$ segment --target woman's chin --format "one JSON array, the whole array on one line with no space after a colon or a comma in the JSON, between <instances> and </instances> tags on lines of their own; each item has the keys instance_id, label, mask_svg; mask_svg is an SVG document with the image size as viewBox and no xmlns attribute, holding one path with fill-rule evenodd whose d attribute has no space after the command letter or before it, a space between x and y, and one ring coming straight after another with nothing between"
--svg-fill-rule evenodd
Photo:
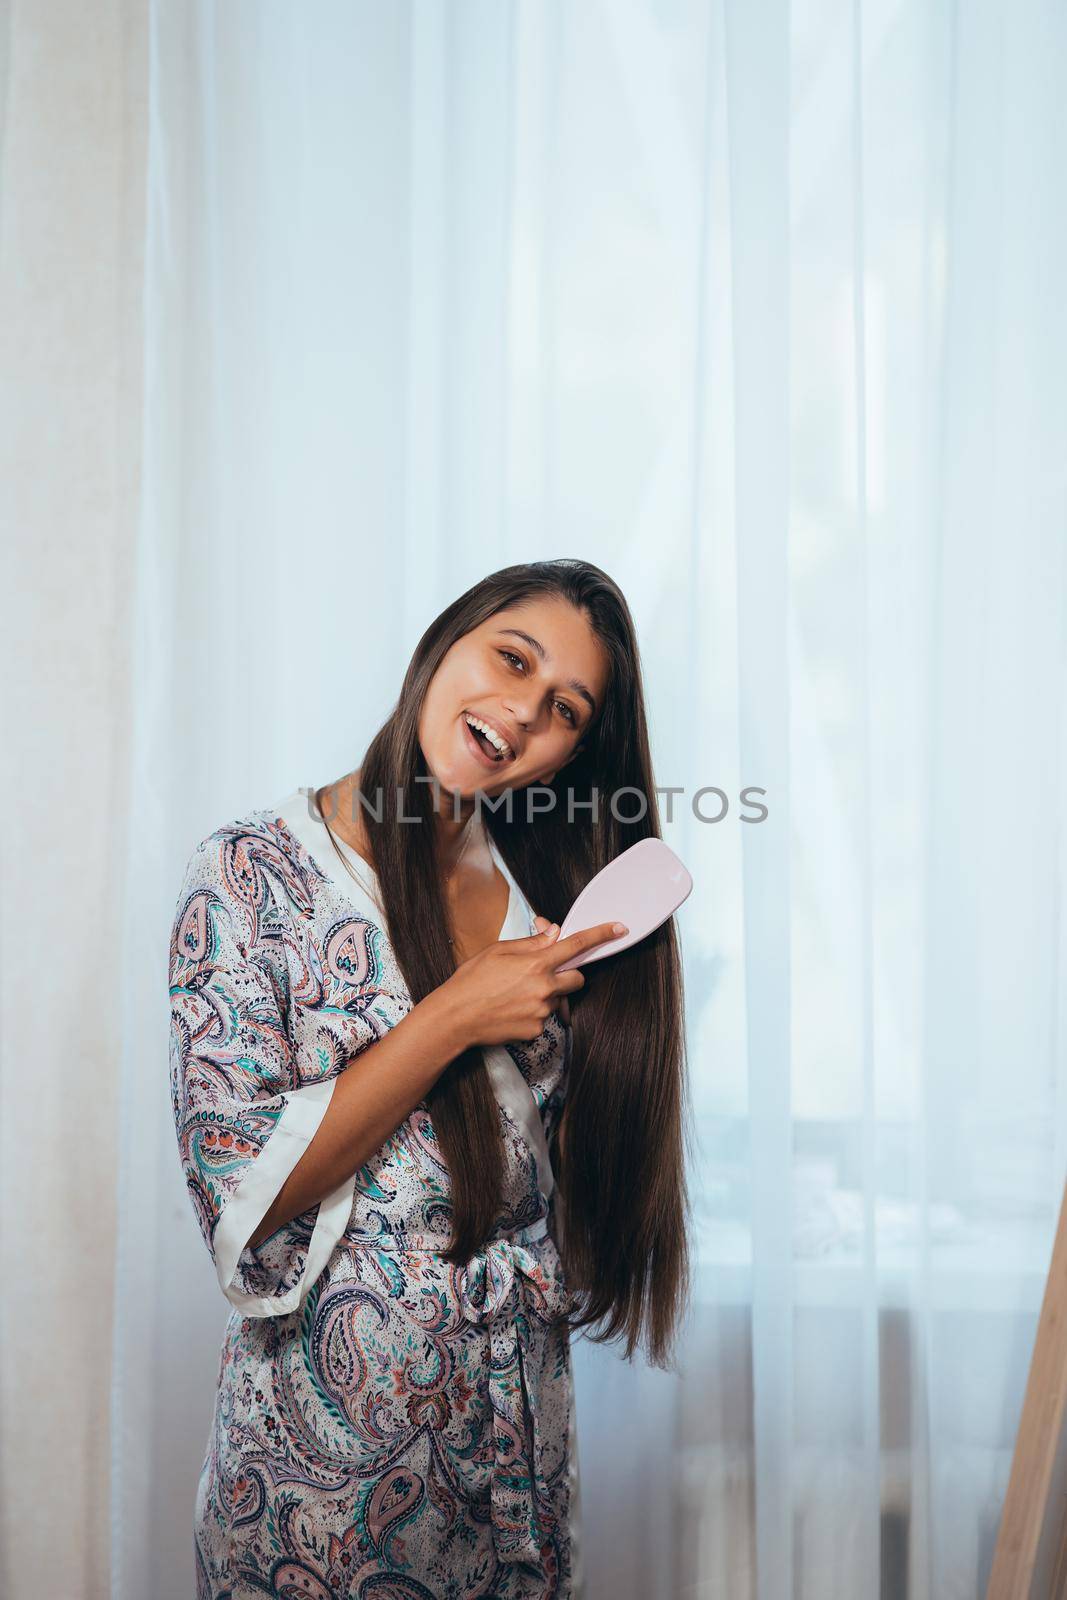
<instances>
[{"instance_id":1,"label":"woman's chin","mask_svg":"<svg viewBox=\"0 0 1067 1600\"><path fill-rule=\"evenodd\" d=\"M477 763L464 756L435 764L426 761L428 775L436 780L441 796L442 807L447 807L450 800L454 798L464 801L472 801L477 791L486 791L486 777L492 776L478 767ZM433 783L427 785L433 794Z\"/></svg>"}]
</instances>

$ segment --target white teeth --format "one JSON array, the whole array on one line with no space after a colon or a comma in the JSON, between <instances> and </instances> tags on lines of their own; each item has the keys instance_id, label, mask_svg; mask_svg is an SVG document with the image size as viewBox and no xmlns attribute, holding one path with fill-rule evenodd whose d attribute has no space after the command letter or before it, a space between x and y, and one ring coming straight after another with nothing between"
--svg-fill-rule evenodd
<instances>
[{"instance_id":1,"label":"white teeth","mask_svg":"<svg viewBox=\"0 0 1067 1600\"><path fill-rule=\"evenodd\" d=\"M509 758L512 754L511 748L494 729L479 719L467 713L466 720L470 726L479 729L505 759Z\"/></svg>"}]
</instances>

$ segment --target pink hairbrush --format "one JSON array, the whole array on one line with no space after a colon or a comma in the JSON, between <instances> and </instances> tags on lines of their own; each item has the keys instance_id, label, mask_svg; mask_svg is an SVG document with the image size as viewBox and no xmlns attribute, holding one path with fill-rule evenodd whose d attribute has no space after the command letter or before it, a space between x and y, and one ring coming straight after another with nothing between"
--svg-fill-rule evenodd
<instances>
[{"instance_id":1,"label":"pink hairbrush","mask_svg":"<svg viewBox=\"0 0 1067 1600\"><path fill-rule=\"evenodd\" d=\"M667 920L687 898L693 886L691 875L677 855L659 838L649 837L630 846L598 872L580 892L560 928L557 942L571 934L607 921L621 921L629 931L577 955L555 969L558 973L612 955L638 942Z\"/></svg>"}]
</instances>

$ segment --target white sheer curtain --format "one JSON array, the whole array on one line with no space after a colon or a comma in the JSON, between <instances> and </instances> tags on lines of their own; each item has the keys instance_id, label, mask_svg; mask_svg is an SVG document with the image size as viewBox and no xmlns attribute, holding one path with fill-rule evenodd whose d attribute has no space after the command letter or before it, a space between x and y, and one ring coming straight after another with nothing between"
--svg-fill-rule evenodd
<instances>
[{"instance_id":1,"label":"white sheer curtain","mask_svg":"<svg viewBox=\"0 0 1067 1600\"><path fill-rule=\"evenodd\" d=\"M630 598L640 630L660 783L681 788L667 833L697 881L683 913L692 1090L695 1287L676 1374L576 1342L587 1600L952 1600L983 1595L1067 1164L1063 814L1067 780L1067 346L1065 213L1067 16L1054 0L955 5L924 0L545 0L170 6L148 6L143 434L135 561L113 572L117 622L96 615L118 662L102 765L113 872L80 892L122 928L118 955L87 989L114 1036L91 1060L121 1119L87 1160L94 1205L43 1208L37 1253L117 1227L112 1362L63 1389L63 1433L109 1439L108 1493L81 1494L75 1522L88 1574L109 1495L113 1600L185 1600L193 1586L191 1518L226 1316L180 1178L166 1080L165 948L181 867L193 843L229 816L349 769L389 708L419 631L479 574L518 559L579 553L611 570ZM35 1150L12 1117L85 1082L85 1057L61 1046L82 992L48 988L55 1035L31 1082L22 1068L34 971L4 1007L4 1404L14 1416L29 1372L68 1360L81 1300L20 1304ZM2 1464L11 1592L44 1592L52 1454L5 1433ZM41 860L6 839L3 949L23 934ZM48 614L58 580L28 559L19 570L22 635ZM9 71L3 172L26 157L14 134L33 113ZM7 188L0 245L9 319L16 264ZM76 786L80 744L54 754L50 785ZM85 602L74 572L58 585L72 616ZM32 757L30 714L8 754Z\"/></svg>"},{"instance_id":2,"label":"white sheer curtain","mask_svg":"<svg viewBox=\"0 0 1067 1600\"><path fill-rule=\"evenodd\" d=\"M115 1176L118 1159L119 1053L128 994L122 962L123 811L128 783L129 583L138 505L144 206L146 15L136 0L11 1L0 5L0 946L0 1596L106 1596L109 1564L108 1397L116 1243Z\"/></svg>"}]
</instances>

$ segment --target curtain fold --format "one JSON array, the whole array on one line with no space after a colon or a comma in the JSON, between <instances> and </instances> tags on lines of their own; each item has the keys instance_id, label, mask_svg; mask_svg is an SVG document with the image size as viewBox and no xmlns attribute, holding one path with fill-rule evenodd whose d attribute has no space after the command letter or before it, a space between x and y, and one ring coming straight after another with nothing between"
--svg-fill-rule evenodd
<instances>
[{"instance_id":1,"label":"curtain fold","mask_svg":"<svg viewBox=\"0 0 1067 1600\"><path fill-rule=\"evenodd\" d=\"M581 554L618 578L638 620L665 830L696 880L679 920L686 963L695 1274L677 1372L574 1341L587 1599L941 1600L984 1593L1067 1167L1063 817L1067 786L1067 421L1066 14L1053 0L955 6L947 0L507 0L371 5L131 1L95 9L8 7L0 70L0 335L7 472L8 806L3 840L2 1589L165 1600L192 1592L192 1506L208 1433L226 1305L204 1256L174 1143L167 1070L166 941L188 852L221 821L351 769L391 706L413 646L434 614L485 571L522 559ZM58 961L37 953L59 923Z\"/></svg>"},{"instance_id":2,"label":"curtain fold","mask_svg":"<svg viewBox=\"0 0 1067 1600\"><path fill-rule=\"evenodd\" d=\"M146 17L138 0L102 0L91 9L63 0L45 6L15 0L0 8L0 594L3 813L0 833L0 1594L105 1595L109 1568L108 1395L116 1250L119 1086L117 1068L127 999L120 956L131 683L129 570L136 541L142 400Z\"/></svg>"}]
</instances>

